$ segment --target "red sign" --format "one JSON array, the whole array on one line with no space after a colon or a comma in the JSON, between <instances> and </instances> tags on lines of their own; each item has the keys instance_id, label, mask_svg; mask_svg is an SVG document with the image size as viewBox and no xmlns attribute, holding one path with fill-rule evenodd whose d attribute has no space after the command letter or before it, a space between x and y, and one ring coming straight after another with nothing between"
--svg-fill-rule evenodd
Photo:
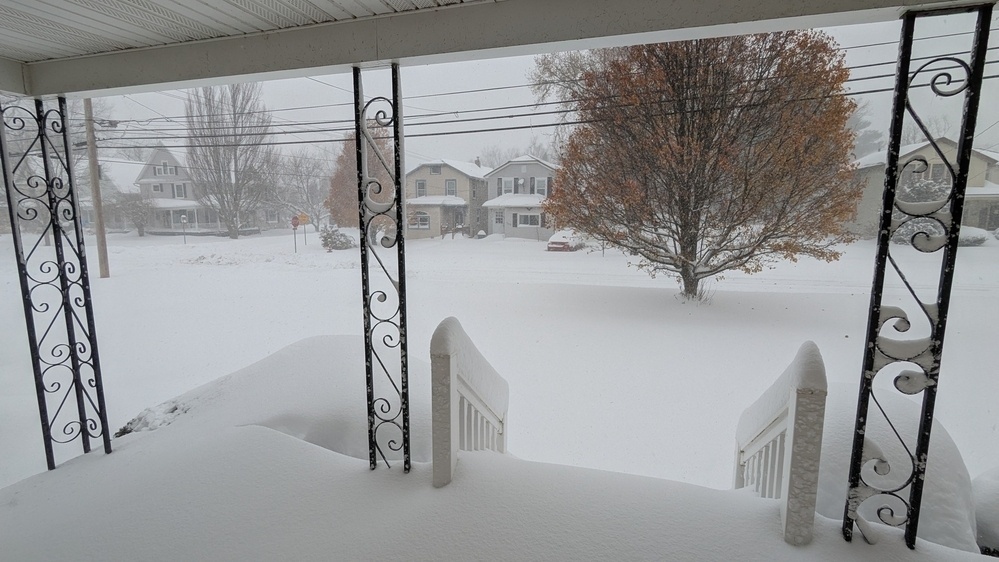
<instances>
[{"instance_id":1,"label":"red sign","mask_svg":"<svg viewBox=\"0 0 999 562\"><path fill-rule=\"evenodd\" d=\"M291 219L291 224L293 228L293 229L297 229L300 223L300 220L298 216L293 216Z\"/></svg>"}]
</instances>

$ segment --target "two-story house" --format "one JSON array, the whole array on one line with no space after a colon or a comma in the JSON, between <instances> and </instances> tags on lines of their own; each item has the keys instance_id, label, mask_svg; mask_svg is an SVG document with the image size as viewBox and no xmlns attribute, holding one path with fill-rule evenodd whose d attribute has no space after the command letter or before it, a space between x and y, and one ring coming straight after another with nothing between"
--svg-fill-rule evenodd
<instances>
[{"instance_id":1,"label":"two-story house","mask_svg":"<svg viewBox=\"0 0 999 562\"><path fill-rule=\"evenodd\" d=\"M962 224L992 231L999 228L999 153L976 149L972 150ZM859 158L855 163L863 185L862 196L858 203L856 217L846 226L852 233L864 237L875 236L878 227L883 195L887 152L882 151ZM899 153L899 165L915 157L926 158L927 169L917 172L921 178L949 183L950 177L943 159L928 141L901 147ZM957 143L949 138L942 137L934 140L949 162L955 162L957 155ZM915 173L915 165L910 165L902 173Z\"/></svg>"},{"instance_id":2,"label":"two-story house","mask_svg":"<svg viewBox=\"0 0 999 562\"><path fill-rule=\"evenodd\" d=\"M178 156L166 148L158 148L153 152L134 182L138 187L142 194L151 200L155 213L147 231L151 233L171 233L185 229L194 232L209 230L217 232L220 228L218 214L199 203L194 184L184 161Z\"/></svg>"},{"instance_id":3,"label":"two-story house","mask_svg":"<svg viewBox=\"0 0 999 562\"><path fill-rule=\"evenodd\" d=\"M478 164L444 159L421 164L407 174L405 195L407 219L406 237L412 239L429 238L453 232L460 232L473 236L487 228L485 211L483 205L487 198L485 174L491 170Z\"/></svg>"},{"instance_id":4,"label":"two-story house","mask_svg":"<svg viewBox=\"0 0 999 562\"><path fill-rule=\"evenodd\" d=\"M508 237L513 237L546 240L554 233L542 210L543 202L553 188L553 178L559 166L530 155L524 155L508 161L485 175L488 183L489 199L483 205L489 212L489 225L488 234L503 234Z\"/></svg>"}]
</instances>

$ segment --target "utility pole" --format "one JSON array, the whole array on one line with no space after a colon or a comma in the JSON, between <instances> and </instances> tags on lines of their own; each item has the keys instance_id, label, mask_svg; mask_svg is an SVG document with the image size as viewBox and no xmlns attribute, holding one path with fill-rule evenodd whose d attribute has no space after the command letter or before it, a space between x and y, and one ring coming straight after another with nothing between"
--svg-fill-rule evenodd
<instances>
[{"instance_id":1,"label":"utility pole","mask_svg":"<svg viewBox=\"0 0 999 562\"><path fill-rule=\"evenodd\" d=\"M103 213L102 197L100 183L93 115L91 98L83 99L85 115L85 124L91 193L94 206L98 256L100 278L106 278L110 276L109 270L105 227Z\"/></svg>"}]
</instances>

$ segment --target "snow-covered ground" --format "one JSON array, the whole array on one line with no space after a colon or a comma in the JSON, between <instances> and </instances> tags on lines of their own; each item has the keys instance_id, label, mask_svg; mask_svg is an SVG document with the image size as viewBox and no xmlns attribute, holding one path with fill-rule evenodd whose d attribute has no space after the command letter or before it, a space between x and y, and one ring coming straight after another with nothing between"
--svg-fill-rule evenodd
<instances>
[{"instance_id":1,"label":"snow-covered ground","mask_svg":"<svg viewBox=\"0 0 999 562\"><path fill-rule=\"evenodd\" d=\"M441 490L431 487L431 464L415 462L410 475L397 469L370 471L365 459L363 392L352 389L353 375L364 363L354 351L362 340L354 335L306 338L234 374L204 385L142 414L143 425L158 429L138 431L117 440L113 455L92 454L72 460L58 469L0 489L0 543L4 560L242 560L673 560L682 561L777 560L931 562L980 559L977 555L919 541L915 552L908 551L896 529L886 529L879 544L846 543L839 534L839 521L818 517L814 542L795 548L782 541L778 503L741 491L718 491L678 482L521 460L490 452L462 453L453 482ZM414 404L427 408L429 364L414 359ZM428 420L424 414L414 419L414 449L426 456Z\"/></svg>"},{"instance_id":2,"label":"snow-covered ground","mask_svg":"<svg viewBox=\"0 0 999 562\"><path fill-rule=\"evenodd\" d=\"M710 305L678 302L676 284L628 268L629 257L613 252L548 253L540 241L439 239L408 242L410 349L415 360L429 361L429 338L440 319L455 315L489 361L511 383L509 450L521 459L643 475L721 489L730 488L737 417L781 372L804 340L814 340L822 351L830 383L858 384L875 246L867 241L847 246L842 260L828 264L804 258L749 277L735 272L713 286ZM320 334L359 335L361 330L359 258L356 250L324 253L315 236L294 255L290 231L238 240L110 236L111 278L92 280L110 423L116 429L141 411L261 359L298 340ZM958 446L973 478L999 465L997 414L999 346L995 346L991 320L999 316L999 241L990 240L983 246L960 249L936 413ZM0 488L45 469L10 236L0 236L0 381ZM915 264L910 276L923 291L935 282L935 264ZM495 484L502 473L483 462L484 479ZM363 406L363 371L356 374L356 400ZM99 471L98 456L73 462ZM416 476L429 482L429 467L417 467ZM555 480L567 469L545 468ZM394 482L395 476L377 475L377 483ZM288 371L300 368L289 359Z\"/></svg>"}]
</instances>

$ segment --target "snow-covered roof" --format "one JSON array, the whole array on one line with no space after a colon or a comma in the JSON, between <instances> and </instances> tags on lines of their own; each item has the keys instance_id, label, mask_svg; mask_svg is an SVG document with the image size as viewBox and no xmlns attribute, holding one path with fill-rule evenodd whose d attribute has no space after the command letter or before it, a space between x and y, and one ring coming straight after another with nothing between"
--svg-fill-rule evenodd
<instances>
[{"instance_id":1,"label":"snow-covered roof","mask_svg":"<svg viewBox=\"0 0 999 562\"><path fill-rule=\"evenodd\" d=\"M858 159L854 163L857 165L858 169L862 169L879 165L885 165L887 161L887 150L875 152ZM924 142L901 146L899 152L900 157L916 151L926 146L930 143L927 141Z\"/></svg>"},{"instance_id":2,"label":"snow-covered roof","mask_svg":"<svg viewBox=\"0 0 999 562\"><path fill-rule=\"evenodd\" d=\"M153 206L160 209L193 209L200 208L203 206L198 201L187 199L155 198L151 200Z\"/></svg>"},{"instance_id":3,"label":"snow-covered roof","mask_svg":"<svg viewBox=\"0 0 999 562\"><path fill-rule=\"evenodd\" d=\"M446 165L469 177L482 179L493 169L488 167L477 165L473 163L466 162L448 159L440 159L422 163L411 169L407 175L424 166L439 165Z\"/></svg>"},{"instance_id":4,"label":"snow-covered roof","mask_svg":"<svg viewBox=\"0 0 999 562\"><path fill-rule=\"evenodd\" d=\"M965 196L973 198L976 197L994 197L999 196L999 184L987 181L985 181L983 187L977 187L967 186Z\"/></svg>"},{"instance_id":5,"label":"snow-covered roof","mask_svg":"<svg viewBox=\"0 0 999 562\"><path fill-rule=\"evenodd\" d=\"M144 163L144 167L140 174L142 176L146 176L141 180L136 180L142 183L147 183L151 182L156 183L162 179L153 177L152 168L159 165L165 160L169 162L171 159L176 162L177 169L187 169L185 155L180 152L174 152L165 147L159 147L153 152L148 161Z\"/></svg>"},{"instance_id":6,"label":"snow-covered roof","mask_svg":"<svg viewBox=\"0 0 999 562\"><path fill-rule=\"evenodd\" d=\"M540 207L545 199L545 195L535 194L506 194L487 201L483 203L483 207L498 208L525 207L528 208Z\"/></svg>"},{"instance_id":7,"label":"snow-covered roof","mask_svg":"<svg viewBox=\"0 0 999 562\"><path fill-rule=\"evenodd\" d=\"M101 165L102 174L113 182L118 191L122 193L137 193L139 190L136 183L145 163L143 162L113 159L103 161Z\"/></svg>"},{"instance_id":8,"label":"snow-covered roof","mask_svg":"<svg viewBox=\"0 0 999 562\"><path fill-rule=\"evenodd\" d=\"M485 175L487 176L491 176L497 171L511 164L518 164L539 163L553 170L557 170L561 167L558 165L539 158L533 155L525 154L509 160L498 166Z\"/></svg>"},{"instance_id":9,"label":"snow-covered roof","mask_svg":"<svg viewBox=\"0 0 999 562\"><path fill-rule=\"evenodd\" d=\"M407 199L406 204L412 206L466 206L467 202L462 198L455 196L425 196Z\"/></svg>"},{"instance_id":10,"label":"snow-covered roof","mask_svg":"<svg viewBox=\"0 0 999 562\"><path fill-rule=\"evenodd\" d=\"M858 159L854 162L860 170L874 166L885 165L887 161L887 150L884 150L870 154ZM899 152L900 157L904 157L925 147L930 144L928 140L923 142L901 146ZM999 162L999 153L983 150L973 148L973 152L980 156L995 162ZM938 143L942 141L951 144L957 144L952 140L945 137L936 139Z\"/></svg>"}]
</instances>

